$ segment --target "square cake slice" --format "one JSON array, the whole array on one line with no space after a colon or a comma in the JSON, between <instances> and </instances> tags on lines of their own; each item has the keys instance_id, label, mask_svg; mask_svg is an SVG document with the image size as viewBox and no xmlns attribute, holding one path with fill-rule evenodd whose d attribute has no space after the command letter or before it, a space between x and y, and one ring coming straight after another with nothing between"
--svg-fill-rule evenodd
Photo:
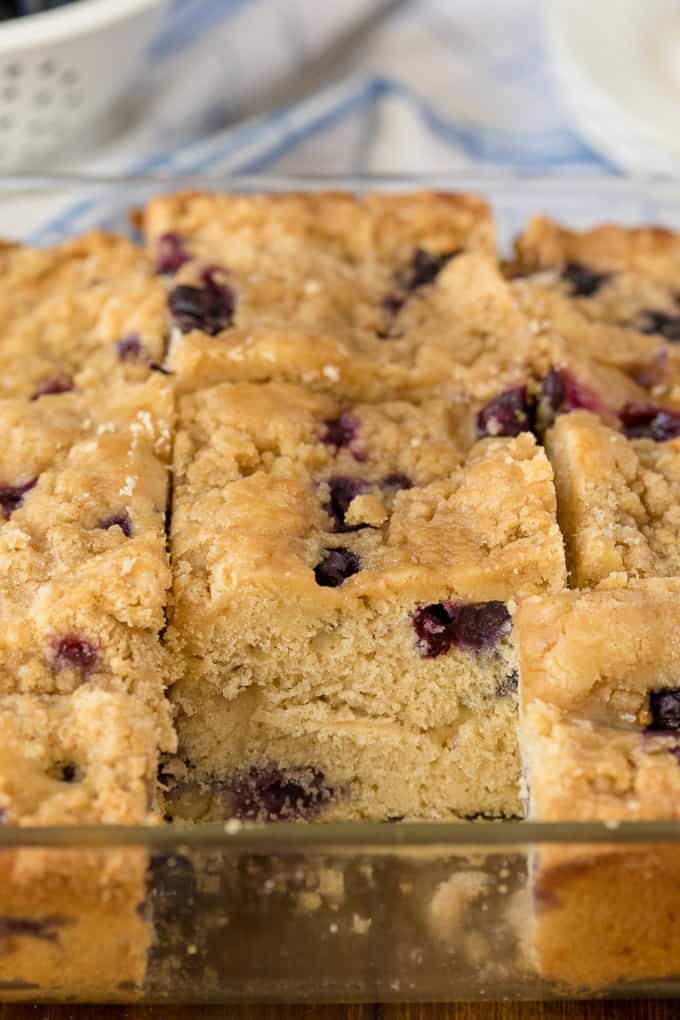
<instances>
[{"instance_id":1,"label":"square cake slice","mask_svg":"<svg viewBox=\"0 0 680 1020\"><path fill-rule=\"evenodd\" d=\"M620 579L673 576L680 577L680 438L663 441L662 429L645 428L638 439L634 428L631 438L609 427L588 411L578 411L559 417L546 436L546 448L554 470L558 501L558 518L565 540L571 583L574 587L590 587L618 575Z\"/></svg>"},{"instance_id":2,"label":"square cake slice","mask_svg":"<svg viewBox=\"0 0 680 1020\"><path fill-rule=\"evenodd\" d=\"M478 814L513 815L519 810L515 723L516 652L510 617L516 596L561 590L566 577L550 464L531 434L471 442L464 409L433 399L425 409L403 402L351 406L288 384L239 384L224 384L182 398L176 450L171 544L175 567L169 647L184 669L171 694L178 710L179 757L169 770L175 780L168 813L236 815L243 817L448 818ZM190 807L177 806L188 786Z\"/></svg>"},{"instance_id":3,"label":"square cake slice","mask_svg":"<svg viewBox=\"0 0 680 1020\"><path fill-rule=\"evenodd\" d=\"M677 282L680 265L680 235L658 227L630 228L604 225L578 233L543 217L536 217L516 241L516 257L509 270L517 277L513 285L524 310L533 309L533 315L549 320L584 353L602 362L623 368L652 391L649 397L680 405L680 292Z\"/></svg>"},{"instance_id":4,"label":"square cake slice","mask_svg":"<svg viewBox=\"0 0 680 1020\"><path fill-rule=\"evenodd\" d=\"M671 844L616 845L616 826L620 821L678 819L680 813L680 580L652 579L623 588L528 598L514 617L520 656L520 736L526 771L530 819L544 821L606 821L612 828L612 844L549 845L535 849L532 878L534 906L531 941L537 967L544 976L573 985L593 987L672 975L680 970L680 914L672 891L680 877L680 848Z\"/></svg>"},{"instance_id":5,"label":"square cake slice","mask_svg":"<svg viewBox=\"0 0 680 1020\"><path fill-rule=\"evenodd\" d=\"M165 291L145 253L122 237L94 232L51 248L40 249L6 244L0 250L0 397L39 397L104 383L143 380L164 357L166 324Z\"/></svg>"},{"instance_id":6,"label":"square cake slice","mask_svg":"<svg viewBox=\"0 0 680 1020\"><path fill-rule=\"evenodd\" d=\"M0 863L0 978L4 996L22 998L73 996L95 999L141 986L152 929L144 915L148 851L113 847L109 849L24 848L4 851ZM0 698L0 815L3 825L36 826L82 823L141 824L154 820L158 744L157 719L144 705L126 695L83 685L71 695L11 695Z\"/></svg>"},{"instance_id":7,"label":"square cake slice","mask_svg":"<svg viewBox=\"0 0 680 1020\"><path fill-rule=\"evenodd\" d=\"M494 227L489 207L477 196L425 192L401 195L368 195L361 199L349 193L231 195L189 192L153 198L141 215L148 248L159 272L169 278L172 288L170 303L177 326L185 335L195 329L212 336L233 325L246 330L265 326L273 333L295 327L303 334L342 337L382 332L395 306L423 287L431 286L446 263L464 249L495 255Z\"/></svg>"},{"instance_id":8,"label":"square cake slice","mask_svg":"<svg viewBox=\"0 0 680 1020\"><path fill-rule=\"evenodd\" d=\"M227 196L211 194L188 194L154 199L142 214L148 249L167 279L171 343L168 367L177 373L178 386L186 391L224 381L286 381L365 400L414 397L451 383L451 361L470 362L488 347L515 361L527 340L516 336L515 313L506 300L505 345L495 327L500 316L487 307L466 330L468 305L479 293L503 287L495 257L492 219L486 203L474 196L423 192L396 196L370 195L361 200L349 194ZM470 268L457 268L470 257Z\"/></svg>"},{"instance_id":9,"label":"square cake slice","mask_svg":"<svg viewBox=\"0 0 680 1020\"><path fill-rule=\"evenodd\" d=\"M34 402L18 399L0 401L0 430L5 440L0 451L0 693L69 693L82 684L135 693L158 711L163 745L173 744L164 695L167 661L158 636L165 623L165 602L170 583L164 524L168 487L168 463L174 408L168 381L157 375L140 384L125 384L106 392L72 392L47 396Z\"/></svg>"},{"instance_id":10,"label":"square cake slice","mask_svg":"<svg viewBox=\"0 0 680 1020\"><path fill-rule=\"evenodd\" d=\"M540 274L537 282L570 298L589 319L621 325L672 343L680 341L680 310L678 280L680 269L680 235L662 227L628 228L607 224L583 231L572 230L542 216L533 219L515 241L515 260L511 269L521 275Z\"/></svg>"}]
</instances>

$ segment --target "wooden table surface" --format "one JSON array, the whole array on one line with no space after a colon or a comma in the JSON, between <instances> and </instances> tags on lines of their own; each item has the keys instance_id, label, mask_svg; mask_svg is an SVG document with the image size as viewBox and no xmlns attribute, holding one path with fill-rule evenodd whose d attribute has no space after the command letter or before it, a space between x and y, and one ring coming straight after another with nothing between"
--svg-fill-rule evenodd
<instances>
[{"instance_id":1,"label":"wooden table surface","mask_svg":"<svg viewBox=\"0 0 680 1020\"><path fill-rule=\"evenodd\" d=\"M344 1006L256 1006L246 1007L224 1006L191 1007L173 1006L140 1007L64 1006L0 1006L0 1020L668 1020L680 1018L680 1001L655 1002L640 1000L627 1002L535 1003L506 1004L502 1003L434 1005Z\"/></svg>"}]
</instances>

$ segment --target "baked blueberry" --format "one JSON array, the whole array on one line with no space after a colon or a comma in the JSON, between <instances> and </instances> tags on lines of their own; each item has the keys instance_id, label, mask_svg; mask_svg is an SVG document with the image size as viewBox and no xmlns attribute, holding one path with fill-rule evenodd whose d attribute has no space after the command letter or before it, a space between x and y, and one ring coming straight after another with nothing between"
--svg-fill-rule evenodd
<instances>
[{"instance_id":1,"label":"baked blueberry","mask_svg":"<svg viewBox=\"0 0 680 1020\"><path fill-rule=\"evenodd\" d=\"M324 557L314 569L315 578L318 585L325 587L340 587L346 579L360 571L361 563L359 556L352 551L343 547L325 551Z\"/></svg>"},{"instance_id":2,"label":"baked blueberry","mask_svg":"<svg viewBox=\"0 0 680 1020\"><path fill-rule=\"evenodd\" d=\"M119 360L124 361L141 361L146 359L148 353L137 334L128 334L119 340L116 345Z\"/></svg>"},{"instance_id":3,"label":"baked blueberry","mask_svg":"<svg viewBox=\"0 0 680 1020\"><path fill-rule=\"evenodd\" d=\"M397 291L392 291L387 294L383 300L383 306L386 312L392 316L397 315L405 303L407 299L406 295Z\"/></svg>"},{"instance_id":4,"label":"baked blueberry","mask_svg":"<svg viewBox=\"0 0 680 1020\"><path fill-rule=\"evenodd\" d=\"M279 821L313 818L332 799L334 792L326 782L321 770L310 768L295 770L288 770L272 765L251 768L232 777L228 785L231 798L233 816L244 820Z\"/></svg>"},{"instance_id":5,"label":"baked blueberry","mask_svg":"<svg viewBox=\"0 0 680 1020\"><path fill-rule=\"evenodd\" d=\"M132 523L129 514L126 510L122 510L107 517L101 520L98 527L105 530L115 526L119 527L123 533L128 538L132 536Z\"/></svg>"},{"instance_id":6,"label":"baked blueberry","mask_svg":"<svg viewBox=\"0 0 680 1020\"><path fill-rule=\"evenodd\" d=\"M158 245L156 269L160 274L174 274L186 263L192 259L185 247L183 238L175 232L167 232L158 238Z\"/></svg>"},{"instance_id":7,"label":"baked blueberry","mask_svg":"<svg viewBox=\"0 0 680 1020\"><path fill-rule=\"evenodd\" d=\"M48 774L54 779L60 782L68 784L76 783L81 781L83 777L82 771L78 765L69 762L67 763L61 763L53 766L48 770Z\"/></svg>"},{"instance_id":8,"label":"baked blueberry","mask_svg":"<svg viewBox=\"0 0 680 1020\"><path fill-rule=\"evenodd\" d=\"M356 436L358 429L358 421L348 412L343 412L339 417L325 422L325 431L321 438L323 442L336 447L340 448L348 446Z\"/></svg>"},{"instance_id":9,"label":"baked blueberry","mask_svg":"<svg viewBox=\"0 0 680 1020\"><path fill-rule=\"evenodd\" d=\"M537 399L536 427L539 432L544 430L552 424L557 414L564 413L579 409L589 410L598 413L602 410L602 403L591 390L577 379L567 369L552 367L544 378Z\"/></svg>"},{"instance_id":10,"label":"baked blueberry","mask_svg":"<svg viewBox=\"0 0 680 1020\"><path fill-rule=\"evenodd\" d=\"M34 401L43 396L63 394L74 390L74 381L70 376L65 374L56 376L43 382L30 399Z\"/></svg>"},{"instance_id":11,"label":"baked blueberry","mask_svg":"<svg viewBox=\"0 0 680 1020\"><path fill-rule=\"evenodd\" d=\"M52 660L57 671L66 668L76 669L87 672L95 666L98 657L96 648L91 642L75 634L71 633L58 638L54 638L52 642Z\"/></svg>"},{"instance_id":12,"label":"baked blueberry","mask_svg":"<svg viewBox=\"0 0 680 1020\"><path fill-rule=\"evenodd\" d=\"M644 310L641 314L638 323L638 329L642 332L648 334L660 334L668 341L672 343L676 343L680 342L680 315L672 315L663 311L655 310Z\"/></svg>"},{"instance_id":13,"label":"baked blueberry","mask_svg":"<svg viewBox=\"0 0 680 1020\"><path fill-rule=\"evenodd\" d=\"M382 480L381 485L384 489L397 491L403 489L411 489L413 486L413 482L406 474L397 472L386 475Z\"/></svg>"},{"instance_id":14,"label":"baked blueberry","mask_svg":"<svg viewBox=\"0 0 680 1020\"><path fill-rule=\"evenodd\" d=\"M50 942L57 942L59 928L73 923L72 919L60 914L49 915L42 918L26 918L12 915L0 914L0 938L6 939L20 936L37 938Z\"/></svg>"},{"instance_id":15,"label":"baked blueberry","mask_svg":"<svg viewBox=\"0 0 680 1020\"><path fill-rule=\"evenodd\" d=\"M439 603L417 608L412 615L412 624L416 634L418 651L424 658L435 658L449 651L452 642L449 629L450 617L446 604Z\"/></svg>"},{"instance_id":16,"label":"baked blueberry","mask_svg":"<svg viewBox=\"0 0 680 1020\"><path fill-rule=\"evenodd\" d=\"M533 411L525 386L518 386L509 389L500 394L484 406L477 414L476 425L478 436L502 436L513 437L517 436L522 432L530 430L532 425Z\"/></svg>"},{"instance_id":17,"label":"baked blueberry","mask_svg":"<svg viewBox=\"0 0 680 1020\"><path fill-rule=\"evenodd\" d=\"M5 519L9 519L14 511L20 508L23 504L25 494L33 488L37 484L38 478L33 478L27 482L19 485L0 484L0 512Z\"/></svg>"},{"instance_id":18,"label":"baked blueberry","mask_svg":"<svg viewBox=\"0 0 680 1020\"><path fill-rule=\"evenodd\" d=\"M649 708L652 720L648 727L648 731L667 731L680 729L680 688L662 688L650 692L649 701Z\"/></svg>"},{"instance_id":19,"label":"baked blueberry","mask_svg":"<svg viewBox=\"0 0 680 1020\"><path fill-rule=\"evenodd\" d=\"M169 294L169 307L174 320L183 334L195 330L200 330L213 337L232 324L235 307L235 295L227 284L216 279L217 268L209 267L204 270L201 277L202 286L178 285Z\"/></svg>"},{"instance_id":20,"label":"baked blueberry","mask_svg":"<svg viewBox=\"0 0 680 1020\"><path fill-rule=\"evenodd\" d=\"M440 272L444 267L455 255L459 254L460 250L438 253L430 252L422 248L416 248L411 264L400 276L400 283L408 290L414 290L426 285L432 284Z\"/></svg>"},{"instance_id":21,"label":"baked blueberry","mask_svg":"<svg viewBox=\"0 0 680 1020\"><path fill-rule=\"evenodd\" d=\"M416 634L418 651L423 657L433 658L446 653L453 646L469 651L480 652L494 647L511 628L511 619L505 603L498 601L476 603L459 603L445 602L417 608L412 616L412 623Z\"/></svg>"},{"instance_id":22,"label":"baked blueberry","mask_svg":"<svg viewBox=\"0 0 680 1020\"><path fill-rule=\"evenodd\" d=\"M627 438L649 438L657 442L664 442L680 436L680 412L665 410L654 405L627 403L619 414L622 428Z\"/></svg>"},{"instance_id":23,"label":"baked blueberry","mask_svg":"<svg viewBox=\"0 0 680 1020\"><path fill-rule=\"evenodd\" d=\"M329 493L329 502L325 504L324 508L334 522L334 530L338 532L346 532L356 530L358 526L350 526L345 524L345 515L351 503L355 497L366 491L366 484L362 479L351 476L335 476L328 479Z\"/></svg>"},{"instance_id":24,"label":"baked blueberry","mask_svg":"<svg viewBox=\"0 0 680 1020\"><path fill-rule=\"evenodd\" d=\"M607 280L611 277L612 273L595 271L583 263L575 261L568 261L562 271L562 279L568 283L571 295L575 296L590 297L594 295Z\"/></svg>"}]
</instances>

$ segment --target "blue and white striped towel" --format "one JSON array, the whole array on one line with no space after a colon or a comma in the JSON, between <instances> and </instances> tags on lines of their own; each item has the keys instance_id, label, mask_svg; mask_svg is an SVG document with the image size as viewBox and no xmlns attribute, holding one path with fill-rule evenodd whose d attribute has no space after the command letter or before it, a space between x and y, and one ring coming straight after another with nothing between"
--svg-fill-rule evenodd
<instances>
[{"instance_id":1,"label":"blue and white striped towel","mask_svg":"<svg viewBox=\"0 0 680 1020\"><path fill-rule=\"evenodd\" d=\"M165 23L150 52L147 78L132 125L108 143L98 142L96 158L79 159L79 166L101 171L208 172L261 171L444 172L480 164L535 170L602 170L605 164L572 133L559 104L540 37L540 0L344 0L340 3L311 0L170 0Z\"/></svg>"},{"instance_id":2,"label":"blue and white striped towel","mask_svg":"<svg viewBox=\"0 0 680 1020\"><path fill-rule=\"evenodd\" d=\"M107 139L91 136L88 145L60 168L110 175L129 174L223 176L236 173L443 174L483 170L601 174L609 169L570 129L559 104L540 34L541 0L343 0L342 4L315 0L170 0L165 24L150 51L146 78L118 130ZM46 243L95 225L113 226L121 220L111 188L63 209L63 201L45 211L18 201L5 214L4 233L11 233L14 216L18 235Z\"/></svg>"}]
</instances>

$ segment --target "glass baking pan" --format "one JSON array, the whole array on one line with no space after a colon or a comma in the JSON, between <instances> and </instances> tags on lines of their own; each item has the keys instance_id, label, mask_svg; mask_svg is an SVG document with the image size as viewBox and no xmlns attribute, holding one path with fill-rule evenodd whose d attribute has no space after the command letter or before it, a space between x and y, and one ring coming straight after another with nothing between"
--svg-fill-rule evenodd
<instances>
[{"instance_id":1,"label":"glass baking pan","mask_svg":"<svg viewBox=\"0 0 680 1020\"><path fill-rule=\"evenodd\" d=\"M546 999L570 996L680 996L680 899L675 891L680 870L680 823L539 823L473 821L466 823L239 824L121 828L106 826L0 829L0 1001L294 1002ZM187 187L237 191L321 189L410 190L422 187L482 193L493 204L503 248L533 213L544 212L575 227L606 220L627 224L659 223L680 229L680 185L661 180L532 178L475 174L426 178L232 177L228 179L56 179L40 177L0 179L0 237L47 245L96 226L132 233L129 212L158 192Z\"/></svg>"}]
</instances>

